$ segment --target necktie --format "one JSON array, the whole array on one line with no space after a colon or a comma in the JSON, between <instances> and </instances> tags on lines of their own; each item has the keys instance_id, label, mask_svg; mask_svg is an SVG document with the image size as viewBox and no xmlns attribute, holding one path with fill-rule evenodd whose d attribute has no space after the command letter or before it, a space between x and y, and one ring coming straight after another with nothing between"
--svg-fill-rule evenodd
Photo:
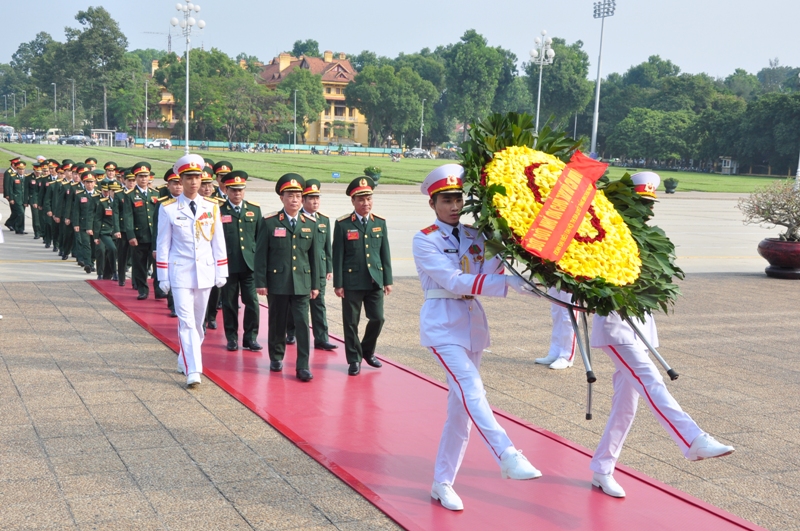
<instances>
[{"instance_id":1,"label":"necktie","mask_svg":"<svg viewBox=\"0 0 800 531\"><path fill-rule=\"evenodd\" d=\"M452 234L459 243L460 243L460 238L459 231L457 227L456 227L452 230Z\"/></svg>"},{"instance_id":2,"label":"necktie","mask_svg":"<svg viewBox=\"0 0 800 531\"><path fill-rule=\"evenodd\" d=\"M197 207L195 202L194 201L190 201L189 205L193 215L196 215Z\"/></svg>"},{"instance_id":3,"label":"necktie","mask_svg":"<svg viewBox=\"0 0 800 531\"><path fill-rule=\"evenodd\" d=\"M365 217L363 217L361 221L362 221L362 225L365 231L366 231L367 225L367 218Z\"/></svg>"},{"instance_id":4,"label":"necktie","mask_svg":"<svg viewBox=\"0 0 800 531\"><path fill-rule=\"evenodd\" d=\"M291 218L290 220L290 224L293 231L294 231L296 224L296 220L295 218Z\"/></svg>"},{"instance_id":5,"label":"necktie","mask_svg":"<svg viewBox=\"0 0 800 531\"><path fill-rule=\"evenodd\" d=\"M240 208L239 206L235 206L234 208L235 212L237 215L238 216L240 212Z\"/></svg>"}]
</instances>

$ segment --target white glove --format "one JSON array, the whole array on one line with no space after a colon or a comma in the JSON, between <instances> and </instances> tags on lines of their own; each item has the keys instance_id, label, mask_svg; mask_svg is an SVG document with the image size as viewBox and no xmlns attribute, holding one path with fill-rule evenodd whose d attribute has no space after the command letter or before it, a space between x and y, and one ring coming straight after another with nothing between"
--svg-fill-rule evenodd
<instances>
[{"instance_id":1,"label":"white glove","mask_svg":"<svg viewBox=\"0 0 800 531\"><path fill-rule=\"evenodd\" d=\"M169 281L160 281L159 284L160 289L165 293L169 293L171 286Z\"/></svg>"},{"instance_id":2,"label":"white glove","mask_svg":"<svg viewBox=\"0 0 800 531\"><path fill-rule=\"evenodd\" d=\"M220 277L215 280L215 286L218 288L222 288L226 283L227 279L224 277Z\"/></svg>"},{"instance_id":3,"label":"white glove","mask_svg":"<svg viewBox=\"0 0 800 531\"><path fill-rule=\"evenodd\" d=\"M518 293L524 295L535 295L530 285L521 278L516 276L508 275L505 280L507 286L513 289Z\"/></svg>"}]
</instances>

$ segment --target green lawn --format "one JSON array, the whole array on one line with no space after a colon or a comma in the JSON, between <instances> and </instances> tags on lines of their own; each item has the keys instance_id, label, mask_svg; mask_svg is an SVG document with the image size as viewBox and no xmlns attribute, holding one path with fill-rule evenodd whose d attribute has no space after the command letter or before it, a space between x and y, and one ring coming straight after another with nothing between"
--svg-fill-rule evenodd
<instances>
[{"instance_id":1,"label":"green lawn","mask_svg":"<svg viewBox=\"0 0 800 531\"><path fill-rule=\"evenodd\" d=\"M339 181L347 182L362 175L365 167L375 165L382 169L381 183L392 184L419 184L431 170L447 161L415 159L404 159L394 164L389 157L381 157L297 154L287 153L273 153L203 152L198 154L216 161L226 160L232 163L234 169L246 171L250 176L275 181L283 174L291 172L299 173L306 178L316 178L323 182L333 182L332 173L340 173ZM106 148L46 145L2 144L0 148L19 153L31 158L41 155L59 160L69 158L77 162L92 156L98 159L100 165L107 161L112 160L121 166L130 166L141 160L150 162L156 175L160 177L184 152L178 150Z\"/></svg>"},{"instance_id":2,"label":"green lawn","mask_svg":"<svg viewBox=\"0 0 800 531\"><path fill-rule=\"evenodd\" d=\"M449 161L437 160L403 159L397 163L392 163L389 157L380 157L296 154L288 153L260 153L254 154L216 151L199 153L216 161L229 160L236 169L247 171L250 176L275 181L284 173L295 172L307 178L316 178L323 182L333 182L331 174L338 171L341 182L347 182L363 174L365 166L376 165L382 169L381 183L392 184L415 184L421 182L430 170ZM98 148L66 146L15 144L0 144L0 148L33 158L38 155L61 160L66 158L81 161L90 156L96 157L101 165L110 159L122 166L130 166L141 160L150 162L156 175L160 177L183 153L178 150L167 151L152 149ZM661 171L662 180L670 176L679 180L678 191L692 191L748 193L759 187L784 177L728 176L713 174ZM626 168L610 167L611 179L619 178L626 172Z\"/></svg>"}]
</instances>

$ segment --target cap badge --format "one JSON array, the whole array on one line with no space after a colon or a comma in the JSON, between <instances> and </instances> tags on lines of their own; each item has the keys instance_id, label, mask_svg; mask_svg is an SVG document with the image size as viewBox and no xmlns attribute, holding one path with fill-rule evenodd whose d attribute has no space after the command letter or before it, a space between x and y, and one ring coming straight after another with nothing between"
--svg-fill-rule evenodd
<instances>
[{"instance_id":1,"label":"cap badge","mask_svg":"<svg viewBox=\"0 0 800 531\"><path fill-rule=\"evenodd\" d=\"M295 179L291 179L290 184L291 186L295 187L299 186L299 184Z\"/></svg>"},{"instance_id":2,"label":"cap badge","mask_svg":"<svg viewBox=\"0 0 800 531\"><path fill-rule=\"evenodd\" d=\"M449 175L447 178L447 185L449 186L458 184L458 179L457 177L453 175Z\"/></svg>"},{"instance_id":3,"label":"cap badge","mask_svg":"<svg viewBox=\"0 0 800 531\"><path fill-rule=\"evenodd\" d=\"M368 185L367 180L362 178L359 183L359 185L363 187Z\"/></svg>"},{"instance_id":4,"label":"cap badge","mask_svg":"<svg viewBox=\"0 0 800 531\"><path fill-rule=\"evenodd\" d=\"M316 184L312 184L311 188L313 192L314 191L318 191L318 188Z\"/></svg>"}]
</instances>

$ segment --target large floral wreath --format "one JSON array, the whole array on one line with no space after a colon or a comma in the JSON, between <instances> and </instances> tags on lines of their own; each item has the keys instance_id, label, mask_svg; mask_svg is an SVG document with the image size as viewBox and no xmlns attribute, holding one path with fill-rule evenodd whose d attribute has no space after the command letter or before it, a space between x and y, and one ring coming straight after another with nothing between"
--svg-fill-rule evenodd
<instances>
[{"instance_id":1,"label":"large floral wreath","mask_svg":"<svg viewBox=\"0 0 800 531\"><path fill-rule=\"evenodd\" d=\"M652 213L652 202L642 199L635 191L629 175L611 183L605 176L597 184L598 190L572 242L559 262L550 262L533 255L523 248L521 242L549 195L568 159L577 147L577 143L545 126L538 136L533 133L531 116L510 113L506 115L494 115L472 127L469 141L463 145L463 164L466 171L465 191L470 195L464 211L475 215L476 227L487 235L487 253L500 255L540 282L572 293L574 300L604 316L612 311L639 317L658 309L666 312L679 294L678 287L672 281L672 277L683 278L683 273L674 263L674 247L661 229L646 224Z\"/></svg>"}]
</instances>

